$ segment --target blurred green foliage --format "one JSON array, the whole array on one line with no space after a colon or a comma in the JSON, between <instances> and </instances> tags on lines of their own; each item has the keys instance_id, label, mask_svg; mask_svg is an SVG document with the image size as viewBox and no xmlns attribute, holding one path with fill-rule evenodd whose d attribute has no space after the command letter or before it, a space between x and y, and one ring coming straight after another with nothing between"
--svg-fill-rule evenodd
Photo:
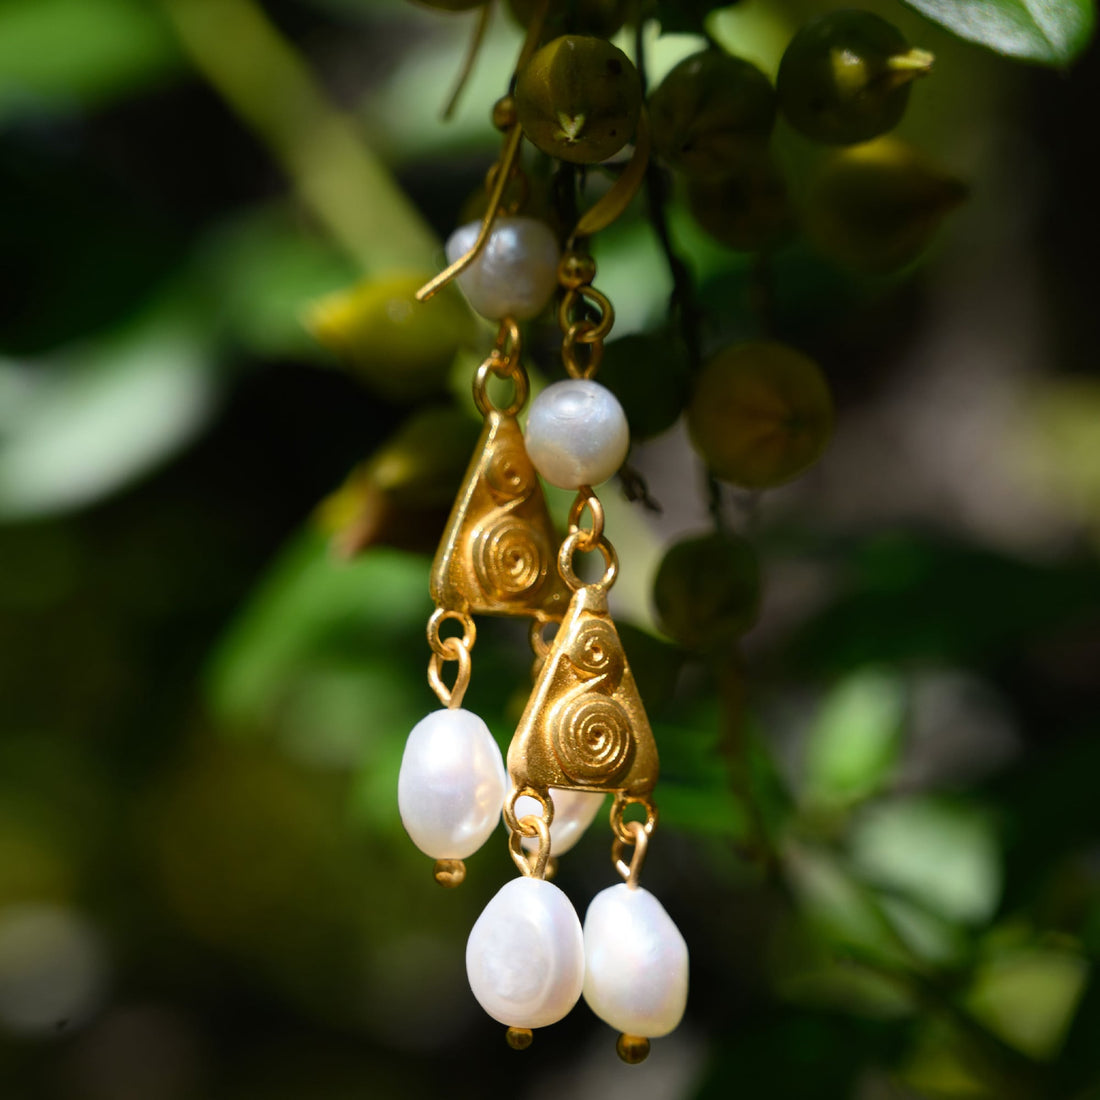
<instances>
[{"instance_id":1,"label":"blurred green foliage","mask_svg":"<svg viewBox=\"0 0 1100 1100\"><path fill-rule=\"evenodd\" d=\"M473 860L463 889L441 894L397 818L396 777L406 732L434 702L425 684L428 557L477 430L468 377L487 340L460 304L411 360L431 381L415 395L319 347L305 326L311 307L368 279L381 327L355 334L394 365L408 295L380 291L424 262L386 269L394 244L445 236L479 187L497 140L486 120L519 46L516 26L497 17L452 127L436 117L472 22L396 0L233 0L256 46L206 67L182 25L219 32L219 0L1 0L0 22L0 710L0 1095L18 1100L286 1100L515 1093L597 1095L1079 1100L1100 1095L1100 875L1095 787L1100 768L1100 502L1093 195L1087 147L1100 76L1089 3L909 4L951 30L1017 56L1070 69L1061 77L994 58L888 0L868 4L938 56L901 129L974 183L972 207L901 275L852 274L798 237L761 259L706 239L673 187L666 226L694 282L702 351L777 334L819 360L837 395L837 452L803 482L766 498L719 492L724 521L753 541L765 592L759 627L717 655L693 656L656 631L648 594L662 552L714 506L676 422L695 366L669 319L673 281L644 202L595 242L601 285L618 307L607 373L648 445L631 458L665 516L646 516L607 487L608 527L624 561L615 614L662 753L661 828L645 872L692 947L693 986L686 1024L637 1071L615 1062L612 1034L581 1008L519 1059L472 1002L461 965L464 939L481 906L512 872L503 833ZM710 35L774 75L785 42L817 4L747 0L732 6L660 3L643 38L651 85ZM492 621L481 626L469 699L505 748L526 695L531 660L523 628ZM611 880L605 833L597 826L563 862L558 881L581 906ZM309 126L265 131L247 95L272 88L262 43L274 43L286 100L261 118L342 119L326 142ZM822 156L781 124L775 148L797 202ZM348 180L382 179L329 218L321 206L348 149ZM537 385L557 372L552 326L536 321L527 338ZM581 192L588 203L609 181L593 167ZM983 435L989 410L1007 409L1001 435ZM548 164L533 158L530 174L549 193ZM1018 345L1030 355L992 371Z\"/></svg>"}]
</instances>

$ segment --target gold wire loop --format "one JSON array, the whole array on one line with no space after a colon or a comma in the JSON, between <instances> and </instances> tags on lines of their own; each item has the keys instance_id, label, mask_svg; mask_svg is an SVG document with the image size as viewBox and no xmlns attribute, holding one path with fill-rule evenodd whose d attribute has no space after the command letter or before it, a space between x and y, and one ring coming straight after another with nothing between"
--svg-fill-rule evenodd
<instances>
[{"instance_id":1,"label":"gold wire loop","mask_svg":"<svg viewBox=\"0 0 1100 1100\"><path fill-rule=\"evenodd\" d=\"M514 318L508 317L501 321L494 343L494 347L488 358L479 365L472 387L475 404L483 416L488 416L494 410L509 416L516 416L523 409L529 395L529 384L527 375L520 361L522 346L520 329ZM513 394L511 402L506 406L496 406L488 395L488 383L490 376L513 381Z\"/></svg>"},{"instance_id":2,"label":"gold wire loop","mask_svg":"<svg viewBox=\"0 0 1100 1100\"><path fill-rule=\"evenodd\" d=\"M559 626L554 620L545 617L535 617L531 623L529 633L531 647L536 656L540 661L546 659L550 652L552 643L545 638L544 630L549 625Z\"/></svg>"},{"instance_id":3,"label":"gold wire loop","mask_svg":"<svg viewBox=\"0 0 1100 1100\"><path fill-rule=\"evenodd\" d=\"M530 797L538 802L541 812L541 819L549 828L554 816L554 806L549 794L529 786L513 787L506 798L503 808L503 818L510 831L529 838L539 835L533 826L524 825L528 818L533 815L528 815L522 821L516 817L515 808L519 797Z\"/></svg>"},{"instance_id":4,"label":"gold wire loop","mask_svg":"<svg viewBox=\"0 0 1100 1100\"><path fill-rule=\"evenodd\" d=\"M563 540L558 557L558 569L567 585L576 592L582 587L592 588L607 591L614 583L619 569L617 554L609 541L601 535L593 546L584 545L590 533L578 530L572 532ZM605 572L600 580L588 585L578 577L573 565L573 558L576 551L599 550L605 560Z\"/></svg>"},{"instance_id":5,"label":"gold wire loop","mask_svg":"<svg viewBox=\"0 0 1100 1100\"><path fill-rule=\"evenodd\" d=\"M657 808L648 795L639 796L626 794L625 792L616 792L610 812L610 822L613 833L618 840L627 845L634 845L635 841L632 826L636 824L641 825L647 837L652 835L656 827L658 818ZM624 822L623 817L625 809L632 804L642 805L646 811L646 818L644 825L640 822Z\"/></svg>"},{"instance_id":6,"label":"gold wire loop","mask_svg":"<svg viewBox=\"0 0 1100 1100\"><path fill-rule=\"evenodd\" d=\"M529 394L529 381L525 370L517 363L512 363L503 371L501 361L495 357L495 353L478 366L473 385L473 395L475 404L482 415L487 416L493 411L497 411L506 416L516 416L523 409ZM512 380L513 388L512 400L505 406L496 406L488 395L488 383L490 376Z\"/></svg>"},{"instance_id":7,"label":"gold wire loop","mask_svg":"<svg viewBox=\"0 0 1100 1100\"><path fill-rule=\"evenodd\" d=\"M616 834L612 843L612 862L629 889L636 889L647 851L649 835L642 823L637 821L632 821L625 824L632 836L629 843ZM624 860L624 848L629 844L633 845L634 851L629 863Z\"/></svg>"},{"instance_id":8,"label":"gold wire loop","mask_svg":"<svg viewBox=\"0 0 1100 1100\"><path fill-rule=\"evenodd\" d=\"M523 834L518 830L514 830L510 833L509 842L510 855L518 868L524 876L541 879L545 879L550 852L551 843L548 823L544 818L533 815L527 815L522 820L521 825L529 827L532 831L529 835L538 837L538 848L536 853L528 854L523 847L522 840Z\"/></svg>"},{"instance_id":9,"label":"gold wire loop","mask_svg":"<svg viewBox=\"0 0 1100 1100\"><path fill-rule=\"evenodd\" d=\"M593 377L602 361L604 348L602 341L593 342L580 340L577 334L583 334L591 329L591 322L583 321L571 325L564 334L561 352L564 366L571 377L589 379ZM578 359L576 343L581 343L587 347L587 360L582 367Z\"/></svg>"},{"instance_id":10,"label":"gold wire loop","mask_svg":"<svg viewBox=\"0 0 1100 1100\"><path fill-rule=\"evenodd\" d=\"M521 331L517 321L512 317L506 317L501 320L494 342L494 350L504 360L510 363L519 361L522 347L521 338Z\"/></svg>"},{"instance_id":11,"label":"gold wire loop","mask_svg":"<svg viewBox=\"0 0 1100 1100\"><path fill-rule=\"evenodd\" d=\"M575 338L577 342L590 344L597 343L605 339L613 327L615 318L614 310L608 298L593 286L585 284L568 290L563 297L558 310L559 327L567 333L572 326L582 321L591 326ZM585 298L596 306L599 312L599 318L595 322L587 318L574 319L574 310Z\"/></svg>"},{"instance_id":12,"label":"gold wire loop","mask_svg":"<svg viewBox=\"0 0 1100 1100\"><path fill-rule=\"evenodd\" d=\"M476 641L476 625L471 616L464 612L446 608L436 608L427 622L427 639L434 655L444 660L459 660L448 644L453 641L458 643L469 653ZM462 635L441 639L440 628L445 621L454 621L461 624L463 629Z\"/></svg>"},{"instance_id":13,"label":"gold wire loop","mask_svg":"<svg viewBox=\"0 0 1100 1100\"><path fill-rule=\"evenodd\" d=\"M448 637L443 644L445 655L433 652L429 660L428 677L430 685L444 707L455 709L460 707L469 684L472 664L469 648L456 637ZM442 669L443 661L457 661L458 667L454 685L449 689L442 677Z\"/></svg>"},{"instance_id":14,"label":"gold wire loop","mask_svg":"<svg viewBox=\"0 0 1100 1100\"><path fill-rule=\"evenodd\" d=\"M578 492L570 508L568 516L568 530L570 534L578 533L581 537L577 544L577 549L583 552L597 549L604 532L604 510L602 504L590 486L582 486ZM585 528L580 524L586 509L590 512L592 520L591 528Z\"/></svg>"}]
</instances>

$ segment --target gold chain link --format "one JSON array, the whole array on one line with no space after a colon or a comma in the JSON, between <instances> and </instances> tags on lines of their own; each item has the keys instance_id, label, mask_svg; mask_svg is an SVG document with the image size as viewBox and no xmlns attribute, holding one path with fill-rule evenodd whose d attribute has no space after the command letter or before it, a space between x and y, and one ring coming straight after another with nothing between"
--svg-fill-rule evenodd
<instances>
[{"instance_id":1,"label":"gold chain link","mask_svg":"<svg viewBox=\"0 0 1100 1100\"><path fill-rule=\"evenodd\" d=\"M428 681L443 706L452 709L460 707L470 680L472 663L471 650L476 640L476 626L473 620L467 613L451 609L437 608L429 618L426 632L429 645L432 651L428 667ZM442 676L444 662L453 662L458 664L454 686L448 687ZM446 621L455 621L462 625L462 634L441 638L440 627Z\"/></svg>"},{"instance_id":2,"label":"gold chain link","mask_svg":"<svg viewBox=\"0 0 1100 1100\"><path fill-rule=\"evenodd\" d=\"M494 410L508 416L516 416L525 405L529 394L529 380L521 361L522 344L520 331L516 321L510 317L502 320L492 350L487 358L478 367L473 384L473 396L476 406L483 416L488 416ZM488 394L488 384L490 376L511 381L513 386L512 400L505 406L496 406Z\"/></svg>"},{"instance_id":3,"label":"gold chain link","mask_svg":"<svg viewBox=\"0 0 1100 1100\"><path fill-rule=\"evenodd\" d=\"M646 836L651 836L657 825L657 808L649 796L632 796L619 791L615 796L610 813L610 820L613 833L624 844L631 845L635 843L632 823L623 822L623 814L628 805L635 804L643 806L646 811L646 819L643 826Z\"/></svg>"},{"instance_id":4,"label":"gold chain link","mask_svg":"<svg viewBox=\"0 0 1100 1100\"><path fill-rule=\"evenodd\" d=\"M604 508L591 487L585 486L580 489L571 506L568 516L568 533L580 535L576 548L583 551L596 550L603 535L604 527ZM592 526L586 529L580 524L586 508L592 517Z\"/></svg>"}]
</instances>

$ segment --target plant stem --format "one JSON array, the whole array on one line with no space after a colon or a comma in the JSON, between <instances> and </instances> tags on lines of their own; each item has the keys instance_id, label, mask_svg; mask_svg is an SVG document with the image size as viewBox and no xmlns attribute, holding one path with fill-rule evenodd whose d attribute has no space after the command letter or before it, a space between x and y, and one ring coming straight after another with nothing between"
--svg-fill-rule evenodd
<instances>
[{"instance_id":1,"label":"plant stem","mask_svg":"<svg viewBox=\"0 0 1100 1100\"><path fill-rule=\"evenodd\" d=\"M694 280L690 270L673 245L667 217L668 187L667 175L652 158L646 170L645 190L649 219L665 258L673 283L673 289L670 299L670 311L677 319L679 330L687 353L690 370L696 375L701 369L703 360L701 329L702 313L698 306ZM725 531L728 527L721 484L708 469L705 484L709 512L716 530ZM647 85L647 79L644 37L645 20L639 20L635 36L635 60L644 93Z\"/></svg>"},{"instance_id":2,"label":"plant stem","mask_svg":"<svg viewBox=\"0 0 1100 1100\"><path fill-rule=\"evenodd\" d=\"M255 0L160 0L163 9L194 65L240 117L262 139L285 170L302 202L331 236L365 271L434 269L440 243L379 160L372 154L351 120L331 104L291 44L273 26Z\"/></svg>"}]
</instances>

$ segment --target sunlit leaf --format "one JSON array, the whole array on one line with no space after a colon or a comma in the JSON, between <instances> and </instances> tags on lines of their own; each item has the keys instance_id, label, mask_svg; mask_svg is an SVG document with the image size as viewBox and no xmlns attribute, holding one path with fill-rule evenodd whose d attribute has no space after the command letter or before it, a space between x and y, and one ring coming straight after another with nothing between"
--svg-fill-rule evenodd
<instances>
[{"instance_id":1,"label":"sunlit leaf","mask_svg":"<svg viewBox=\"0 0 1100 1100\"><path fill-rule=\"evenodd\" d=\"M127 91L175 65L178 57L172 38L151 4L135 0L0 0L0 118L19 111L22 107L76 109Z\"/></svg>"},{"instance_id":2,"label":"sunlit leaf","mask_svg":"<svg viewBox=\"0 0 1100 1100\"><path fill-rule=\"evenodd\" d=\"M1064 1039L1074 1012L1083 993L1089 970L1086 960L1072 951L1053 948L1038 947L1003 951L982 966L967 997L968 1007L998 1034L1018 1049L1036 1058L1049 1059L1056 1054Z\"/></svg>"},{"instance_id":3,"label":"sunlit leaf","mask_svg":"<svg viewBox=\"0 0 1100 1100\"><path fill-rule=\"evenodd\" d=\"M840 682L825 699L806 743L804 794L808 800L826 803L846 803L872 794L887 781L897 761L900 749L905 708L905 692L899 678L877 668L858 671Z\"/></svg>"},{"instance_id":4,"label":"sunlit leaf","mask_svg":"<svg viewBox=\"0 0 1100 1100\"><path fill-rule=\"evenodd\" d=\"M907 4L960 37L1005 55L1053 66L1066 66L1088 46L1095 24L1095 0L903 0Z\"/></svg>"},{"instance_id":5,"label":"sunlit leaf","mask_svg":"<svg viewBox=\"0 0 1100 1100\"><path fill-rule=\"evenodd\" d=\"M81 507L97 501L156 466L189 442L206 422L213 409L216 385L209 363L209 354L186 324L155 319L127 336L103 341L33 366L0 361L0 393L8 397L0 421L0 515L11 518L45 515Z\"/></svg>"},{"instance_id":6,"label":"sunlit leaf","mask_svg":"<svg viewBox=\"0 0 1100 1100\"><path fill-rule=\"evenodd\" d=\"M1002 878L999 848L991 820L978 807L929 798L915 798L880 804L867 809L854 823L851 841L854 867L865 879L879 887L898 891L944 918L977 924L991 917L1001 894Z\"/></svg>"}]
</instances>

